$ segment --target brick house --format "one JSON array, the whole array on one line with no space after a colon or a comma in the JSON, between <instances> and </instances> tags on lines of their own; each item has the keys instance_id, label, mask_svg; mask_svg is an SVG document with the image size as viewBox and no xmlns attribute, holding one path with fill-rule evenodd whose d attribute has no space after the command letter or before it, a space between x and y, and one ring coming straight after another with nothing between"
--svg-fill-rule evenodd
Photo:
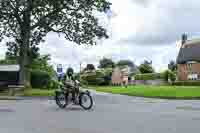
<instances>
[{"instance_id":1,"label":"brick house","mask_svg":"<svg viewBox=\"0 0 200 133\"><path fill-rule=\"evenodd\" d=\"M123 83L128 84L128 77L129 77L128 73L129 75L128 68L121 69L118 67L117 67L113 70L111 80L112 78L112 84L115 85L122 85Z\"/></svg>"},{"instance_id":2,"label":"brick house","mask_svg":"<svg viewBox=\"0 0 200 133\"><path fill-rule=\"evenodd\" d=\"M182 38L182 45L179 52L177 59L178 71L177 70L178 74L177 76L178 80L182 81L191 80L200 80L200 39L187 40L187 36L185 35L183 35Z\"/></svg>"}]
</instances>

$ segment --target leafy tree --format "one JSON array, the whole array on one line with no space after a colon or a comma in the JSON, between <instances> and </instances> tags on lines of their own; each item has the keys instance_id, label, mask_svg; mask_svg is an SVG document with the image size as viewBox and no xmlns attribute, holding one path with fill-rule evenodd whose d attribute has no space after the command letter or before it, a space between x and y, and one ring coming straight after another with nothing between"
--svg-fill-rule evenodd
<instances>
[{"instance_id":1,"label":"leafy tree","mask_svg":"<svg viewBox=\"0 0 200 133\"><path fill-rule=\"evenodd\" d=\"M172 83L176 80L176 75L173 71L169 70L165 70L167 71L164 71L164 80L168 82L169 78Z\"/></svg>"},{"instance_id":2,"label":"leafy tree","mask_svg":"<svg viewBox=\"0 0 200 133\"><path fill-rule=\"evenodd\" d=\"M165 70L163 73L163 76L164 80L168 82L169 78L169 70Z\"/></svg>"},{"instance_id":3,"label":"leafy tree","mask_svg":"<svg viewBox=\"0 0 200 133\"><path fill-rule=\"evenodd\" d=\"M30 65L32 62L32 61L40 56L39 52L39 48L37 47L42 40L42 42L45 41L41 39L43 38L40 38L38 34L33 34L35 35L32 35L30 43L30 47L28 51L28 55L27 57ZM17 39L12 41L6 42L6 44L8 48L6 54L7 59L16 60L19 64L20 50L20 41Z\"/></svg>"},{"instance_id":4,"label":"leafy tree","mask_svg":"<svg viewBox=\"0 0 200 133\"><path fill-rule=\"evenodd\" d=\"M177 69L177 65L175 61L171 60L169 64L168 65L168 69L172 71L176 71Z\"/></svg>"},{"instance_id":5,"label":"leafy tree","mask_svg":"<svg viewBox=\"0 0 200 133\"><path fill-rule=\"evenodd\" d=\"M146 60L141 64L140 65L138 68L139 69L141 73L153 73L154 71L153 67L152 66L152 61L148 61Z\"/></svg>"},{"instance_id":6,"label":"leafy tree","mask_svg":"<svg viewBox=\"0 0 200 133\"><path fill-rule=\"evenodd\" d=\"M99 68L112 68L116 65L115 64L112 60L113 59L103 58L104 59L100 60L99 65L100 63Z\"/></svg>"},{"instance_id":7,"label":"leafy tree","mask_svg":"<svg viewBox=\"0 0 200 133\"><path fill-rule=\"evenodd\" d=\"M29 51L32 44L35 45L39 42L41 42L46 35L50 32L55 32L59 34L63 34L67 40L72 41L78 44L82 44L91 45L96 44L96 39L108 38L106 31L103 27L99 25L98 21L93 12L96 11L103 12L107 11L110 7L110 3L105 0L0 0L0 41L5 37L14 38L18 46L19 50L19 61L21 69L20 74L20 83L27 85L28 81L27 81L29 61ZM33 38L32 36L36 35L36 33L38 38ZM31 43L32 40L35 43Z\"/></svg>"},{"instance_id":8,"label":"leafy tree","mask_svg":"<svg viewBox=\"0 0 200 133\"><path fill-rule=\"evenodd\" d=\"M95 70L95 66L92 64L87 64L86 68L84 69L90 71L91 71Z\"/></svg>"},{"instance_id":9,"label":"leafy tree","mask_svg":"<svg viewBox=\"0 0 200 133\"><path fill-rule=\"evenodd\" d=\"M139 71L136 65L130 60L122 60L118 61L118 63L116 65L121 68L125 68L123 67L128 66L130 71L129 72L129 76L131 76L131 77L139 72Z\"/></svg>"},{"instance_id":10,"label":"leafy tree","mask_svg":"<svg viewBox=\"0 0 200 133\"><path fill-rule=\"evenodd\" d=\"M42 55L39 57L33 60L33 61L30 67L32 70L39 70L45 72L46 72L52 77L56 75L56 73L52 65L49 64L50 59L51 61L50 55L46 54L48 55Z\"/></svg>"},{"instance_id":11,"label":"leafy tree","mask_svg":"<svg viewBox=\"0 0 200 133\"><path fill-rule=\"evenodd\" d=\"M169 76L170 79L172 83L175 82L176 78L176 74L174 72L170 71Z\"/></svg>"},{"instance_id":12,"label":"leafy tree","mask_svg":"<svg viewBox=\"0 0 200 133\"><path fill-rule=\"evenodd\" d=\"M121 67L125 66L134 67L135 66L133 62L129 60L121 60L115 65L119 66L123 66Z\"/></svg>"}]
</instances>

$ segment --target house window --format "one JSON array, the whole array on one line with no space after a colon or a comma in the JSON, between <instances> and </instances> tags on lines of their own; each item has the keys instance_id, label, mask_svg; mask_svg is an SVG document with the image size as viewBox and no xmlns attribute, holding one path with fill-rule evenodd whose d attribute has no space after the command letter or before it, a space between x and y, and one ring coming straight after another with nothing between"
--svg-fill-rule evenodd
<instances>
[{"instance_id":1,"label":"house window","mask_svg":"<svg viewBox=\"0 0 200 133\"><path fill-rule=\"evenodd\" d=\"M199 75L196 73L190 73L192 74L188 74L188 79L191 80L198 80L199 79Z\"/></svg>"}]
</instances>

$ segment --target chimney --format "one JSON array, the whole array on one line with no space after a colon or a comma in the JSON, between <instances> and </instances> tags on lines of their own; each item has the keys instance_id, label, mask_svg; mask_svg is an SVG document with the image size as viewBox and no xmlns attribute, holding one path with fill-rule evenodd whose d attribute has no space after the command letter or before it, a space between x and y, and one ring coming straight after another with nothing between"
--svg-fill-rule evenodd
<instances>
[{"instance_id":1,"label":"chimney","mask_svg":"<svg viewBox=\"0 0 200 133\"><path fill-rule=\"evenodd\" d=\"M182 43L181 41L182 45L182 46L186 43L187 39L187 34L183 33L185 34L182 34Z\"/></svg>"}]
</instances>

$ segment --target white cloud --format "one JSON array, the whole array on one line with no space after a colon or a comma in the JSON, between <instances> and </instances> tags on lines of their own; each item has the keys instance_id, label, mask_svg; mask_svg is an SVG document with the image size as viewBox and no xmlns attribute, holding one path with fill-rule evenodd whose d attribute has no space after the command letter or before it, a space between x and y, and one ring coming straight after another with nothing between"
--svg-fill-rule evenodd
<instances>
[{"instance_id":1,"label":"white cloud","mask_svg":"<svg viewBox=\"0 0 200 133\"><path fill-rule=\"evenodd\" d=\"M153 61L153 66L159 71L167 67L167 62L168 64L171 59L175 60L178 52L177 46L176 44L180 37L183 32L187 32L191 36L198 36L200 31L199 20L198 15L200 11L199 4L200 6L200 1L196 0L153 0L109 0L113 3L111 10L115 13L110 19L105 21L106 16L102 16L102 13L98 16L101 20L101 24L105 26L111 34L110 39L101 42L96 46L79 46L67 41L62 37L60 38L56 35L54 33L50 33L46 39L47 40L45 44L41 45L41 51L43 54L50 53L52 56L52 63L56 65L62 63L66 67L70 66L75 68L75 69L79 70L79 63L81 62L86 65L88 63L92 63L98 66L98 61L103 57L108 57L113 59L116 61L122 59L129 59L133 61L137 64L140 64L144 59L148 59ZM2 55L2 51L1 49L0 55Z\"/></svg>"}]
</instances>

